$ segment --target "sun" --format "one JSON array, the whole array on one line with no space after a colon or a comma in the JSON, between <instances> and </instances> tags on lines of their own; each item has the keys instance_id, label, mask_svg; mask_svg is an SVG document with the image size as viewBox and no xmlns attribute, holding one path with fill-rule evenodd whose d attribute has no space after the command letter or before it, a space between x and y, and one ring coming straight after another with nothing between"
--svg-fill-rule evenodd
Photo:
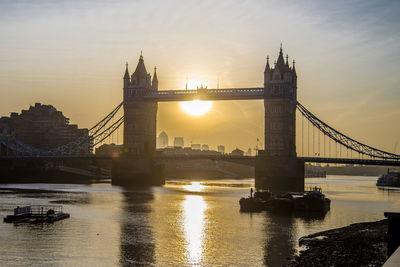
<instances>
[{"instance_id":1,"label":"sun","mask_svg":"<svg viewBox=\"0 0 400 267\"><path fill-rule=\"evenodd\" d=\"M200 116L205 114L210 111L211 107L212 107L213 103L212 101L208 101L192 100L194 101L189 101L181 102L179 103L182 110L187 114L193 116Z\"/></svg>"}]
</instances>

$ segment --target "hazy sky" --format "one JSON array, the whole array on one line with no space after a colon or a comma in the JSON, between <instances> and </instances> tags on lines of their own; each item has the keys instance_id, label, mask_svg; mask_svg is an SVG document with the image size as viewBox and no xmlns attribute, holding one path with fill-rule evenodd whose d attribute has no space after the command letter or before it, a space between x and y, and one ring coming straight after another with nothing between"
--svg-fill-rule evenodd
<instances>
[{"instance_id":1,"label":"hazy sky","mask_svg":"<svg viewBox=\"0 0 400 267\"><path fill-rule=\"evenodd\" d=\"M275 61L281 41L291 60L295 58L298 77L298 100L321 119L355 139L394 153L395 143L399 142L396 152L400 154L400 1L371 1L212 1L208 0L194 1L37 1L0 0L0 116L8 116L10 112L28 108L36 102L53 105L81 127L90 127L122 101L122 79L126 61L130 62L130 71L135 69L141 49L148 72L158 67L159 89L184 89L186 76L192 84L199 82L215 88L219 76L220 87L257 87L263 85L263 73L267 54ZM170 137L184 136L186 143L209 143L213 149L219 144L227 144L227 149L255 147L257 138L263 139L263 101L226 101L215 102L211 112L204 116L195 118L183 113L177 103L159 104L158 131L165 130Z\"/></svg>"}]
</instances>

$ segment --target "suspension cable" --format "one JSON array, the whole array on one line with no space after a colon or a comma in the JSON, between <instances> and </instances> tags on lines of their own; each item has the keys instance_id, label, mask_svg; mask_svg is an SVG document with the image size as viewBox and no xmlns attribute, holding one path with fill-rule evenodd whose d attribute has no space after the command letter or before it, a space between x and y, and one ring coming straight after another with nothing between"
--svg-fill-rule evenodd
<instances>
[{"instance_id":1,"label":"suspension cable","mask_svg":"<svg viewBox=\"0 0 400 267\"><path fill-rule=\"evenodd\" d=\"M298 102L297 103L297 107L303 116L305 116L308 120L311 123L323 133L328 137L333 140L339 144L352 150L356 151L373 158L400 160L400 155L395 154L383 151L364 144L353 139L341 133L328 125L319 119Z\"/></svg>"}]
</instances>

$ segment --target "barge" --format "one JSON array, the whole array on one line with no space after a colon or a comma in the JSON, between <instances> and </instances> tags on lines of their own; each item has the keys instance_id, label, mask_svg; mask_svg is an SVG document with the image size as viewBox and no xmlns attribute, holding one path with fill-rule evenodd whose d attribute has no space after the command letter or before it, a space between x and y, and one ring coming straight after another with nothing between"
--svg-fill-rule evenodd
<instances>
[{"instance_id":1,"label":"barge","mask_svg":"<svg viewBox=\"0 0 400 267\"><path fill-rule=\"evenodd\" d=\"M387 174L384 174L379 177L377 181L376 186L381 187L400 187L400 172L396 170L392 170L388 169Z\"/></svg>"},{"instance_id":2,"label":"barge","mask_svg":"<svg viewBox=\"0 0 400 267\"><path fill-rule=\"evenodd\" d=\"M14 215L9 215L4 218L4 222L9 223L51 223L60 220L65 219L71 216L67 213L63 213L63 206L58 206L50 205L52 206L44 205L29 205L31 206L18 207L14 209Z\"/></svg>"},{"instance_id":3,"label":"barge","mask_svg":"<svg viewBox=\"0 0 400 267\"><path fill-rule=\"evenodd\" d=\"M313 212L326 213L330 208L330 199L326 198L321 189L322 188L314 187L309 190L302 193L292 193L274 194L270 192L255 192L254 197L252 195L246 199L242 197L239 201L240 207L240 211L247 212L256 212L264 210L277 210Z\"/></svg>"}]
</instances>

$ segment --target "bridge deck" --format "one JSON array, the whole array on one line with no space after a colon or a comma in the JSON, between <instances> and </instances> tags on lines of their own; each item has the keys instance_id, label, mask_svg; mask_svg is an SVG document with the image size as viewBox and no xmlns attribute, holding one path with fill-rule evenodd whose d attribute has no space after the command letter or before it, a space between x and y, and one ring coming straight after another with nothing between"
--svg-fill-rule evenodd
<instances>
[{"instance_id":1,"label":"bridge deck","mask_svg":"<svg viewBox=\"0 0 400 267\"><path fill-rule=\"evenodd\" d=\"M391 160L359 159L337 158L329 158L307 157L297 157L305 162L322 163L340 164L363 165L369 165L392 166L400 166L400 160ZM157 155L153 156L153 159L162 161L191 160L208 159L212 160L229 161L244 161L248 162L255 161L256 157L254 156L221 155L190 155L183 154L179 155ZM111 159L111 156L82 155L69 155L71 156L56 155L52 156L48 155L49 156L0 156L0 160L5 159L17 159L21 160L26 159L42 159L46 160L57 159L85 159L89 160L102 159Z\"/></svg>"},{"instance_id":2,"label":"bridge deck","mask_svg":"<svg viewBox=\"0 0 400 267\"><path fill-rule=\"evenodd\" d=\"M393 166L400 166L400 160L386 160L364 159L338 158L329 158L307 157L297 157L305 162L322 163L340 164L363 165L370 165ZM202 159L221 160L238 161L242 160L247 161L254 161L256 157L254 156L246 156L224 155L164 155L162 156L156 156L155 159L174 160L189 160Z\"/></svg>"},{"instance_id":3,"label":"bridge deck","mask_svg":"<svg viewBox=\"0 0 400 267\"><path fill-rule=\"evenodd\" d=\"M342 164L361 165L370 165L391 166L400 166L400 160L392 160L388 159L386 160L364 159L358 159L336 158L329 158L307 157L299 157L299 159L301 159L305 161L305 162L322 163Z\"/></svg>"},{"instance_id":4,"label":"bridge deck","mask_svg":"<svg viewBox=\"0 0 400 267\"><path fill-rule=\"evenodd\" d=\"M258 87L256 88L241 88L219 89L203 89L203 88L191 90L164 90L154 91L147 95L143 96L144 99L150 101L164 102L167 101L180 101L203 100L243 100L260 99L264 99L264 87Z\"/></svg>"}]
</instances>

